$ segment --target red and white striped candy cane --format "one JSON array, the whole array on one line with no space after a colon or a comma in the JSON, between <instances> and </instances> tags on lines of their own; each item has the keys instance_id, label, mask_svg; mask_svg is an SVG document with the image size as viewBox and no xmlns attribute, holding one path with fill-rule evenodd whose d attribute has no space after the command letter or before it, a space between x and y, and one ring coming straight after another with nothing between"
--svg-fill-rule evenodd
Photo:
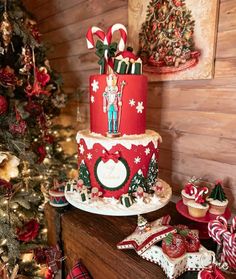
<instances>
[{"instance_id":1,"label":"red and white striped candy cane","mask_svg":"<svg viewBox=\"0 0 236 279\"><path fill-rule=\"evenodd\" d=\"M200 189L199 192L198 191L195 195L195 201L198 202L200 201L198 200L201 200L204 194L207 194L209 190L208 189L207 187L204 187Z\"/></svg>"},{"instance_id":2,"label":"red and white striped candy cane","mask_svg":"<svg viewBox=\"0 0 236 279\"><path fill-rule=\"evenodd\" d=\"M88 49L91 49L95 47L94 36L95 35L100 39L103 41L104 41L106 35L104 31L98 27L94 26L92 26L92 27L88 29L86 36L87 45Z\"/></svg>"},{"instance_id":3,"label":"red and white striped candy cane","mask_svg":"<svg viewBox=\"0 0 236 279\"><path fill-rule=\"evenodd\" d=\"M125 26L122 24L118 23L113 25L108 29L108 31L106 35L107 44L110 44L112 39L113 34L115 31L119 31L121 36L118 46L119 51L123 51L125 49L125 45L127 40L127 30Z\"/></svg>"},{"instance_id":4,"label":"red and white striped candy cane","mask_svg":"<svg viewBox=\"0 0 236 279\"><path fill-rule=\"evenodd\" d=\"M236 218L235 216L232 220L232 224L229 230L228 231L228 226L227 221L224 217L220 216L219 216L214 220L210 221L208 225L208 230L209 236L213 238L213 240L223 247L222 254L222 261L226 261L231 268L236 269L236 235L235 231L236 227Z\"/></svg>"}]
</instances>

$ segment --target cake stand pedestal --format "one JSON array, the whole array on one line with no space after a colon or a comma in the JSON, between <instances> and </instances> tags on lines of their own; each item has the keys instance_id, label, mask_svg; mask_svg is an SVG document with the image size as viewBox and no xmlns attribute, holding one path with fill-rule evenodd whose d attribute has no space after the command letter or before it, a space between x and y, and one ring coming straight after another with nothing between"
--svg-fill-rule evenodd
<instances>
[{"instance_id":1,"label":"cake stand pedestal","mask_svg":"<svg viewBox=\"0 0 236 279\"><path fill-rule=\"evenodd\" d=\"M119 202L118 200L110 198L102 198L96 201L92 201L88 200L86 201L82 201L79 193L75 192L65 191L65 196L68 202L78 209L92 213L104 215L115 216L130 216L148 213L159 209L165 206L170 200L172 195L172 191L170 185L163 180L159 179L163 186L165 190L165 195L163 198L154 196L149 203L145 203L141 200L133 204L129 207L126 207Z\"/></svg>"},{"instance_id":2,"label":"cake stand pedestal","mask_svg":"<svg viewBox=\"0 0 236 279\"><path fill-rule=\"evenodd\" d=\"M179 213L186 218L192 221L189 225L190 228L199 230L199 238L204 239L210 238L208 234L208 224L210 220L214 220L219 215L214 215L207 212L205 217L197 218L193 217L189 215L187 206L185 205L184 204L182 200L181 200L176 204L176 208ZM224 214L222 216L228 220L230 218L231 214L230 209L227 207Z\"/></svg>"}]
</instances>

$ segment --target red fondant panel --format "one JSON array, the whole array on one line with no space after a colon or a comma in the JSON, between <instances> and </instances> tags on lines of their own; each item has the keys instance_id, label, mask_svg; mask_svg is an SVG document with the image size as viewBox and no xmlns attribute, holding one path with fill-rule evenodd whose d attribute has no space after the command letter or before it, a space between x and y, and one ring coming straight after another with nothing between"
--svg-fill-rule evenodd
<instances>
[{"instance_id":1,"label":"red fondant panel","mask_svg":"<svg viewBox=\"0 0 236 279\"><path fill-rule=\"evenodd\" d=\"M81 161L83 160L87 167L90 174L91 186L99 188L100 191L102 191L104 197L112 197L119 198L123 194L127 193L129 188L130 183L134 175L141 169L145 178L148 171L149 163L154 153L158 161L159 149L155 148L153 142L149 142L149 144L145 146L141 145L132 145L132 149L128 149L123 146L124 145L118 144L114 146L109 150L106 150L101 144L95 143L92 149L88 149L84 139L80 139L78 147L84 146L82 147L83 152L81 155L81 147L78 151L78 165L80 166ZM117 154L119 151L119 156L124 159L125 159L129 167L130 173L128 179L124 185L120 189L116 190L108 190L103 188L98 182L95 175L95 166L98 159L105 156L104 154L109 154L110 158L112 158L112 154ZM114 160L116 159L114 155Z\"/></svg>"},{"instance_id":2,"label":"red fondant panel","mask_svg":"<svg viewBox=\"0 0 236 279\"><path fill-rule=\"evenodd\" d=\"M141 134L145 133L146 125L146 106L147 84L147 78L142 75L117 75L118 79L117 80L118 92L122 92L121 97L122 106L120 108L118 105L118 113L117 117L120 117L120 121L119 132L123 135ZM89 82L90 94L90 128L91 132L94 132L99 134L106 135L108 128L108 113L103 111L104 103L104 97L103 95L106 89L107 85L106 79L107 75L92 75ZM123 87L123 90L121 90L121 84L124 80L125 84Z\"/></svg>"}]
</instances>

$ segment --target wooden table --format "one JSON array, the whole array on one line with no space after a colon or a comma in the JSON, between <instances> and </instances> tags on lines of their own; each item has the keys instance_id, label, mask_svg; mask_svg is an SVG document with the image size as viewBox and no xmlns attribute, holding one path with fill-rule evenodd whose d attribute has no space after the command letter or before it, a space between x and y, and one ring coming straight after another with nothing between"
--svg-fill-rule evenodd
<instances>
[{"instance_id":1,"label":"wooden table","mask_svg":"<svg viewBox=\"0 0 236 279\"><path fill-rule=\"evenodd\" d=\"M118 250L115 245L133 232L136 227L137 216L125 217L117 217L97 215L85 212L70 206L65 210L64 209L58 210L53 208L48 205L46 208L46 219L48 220L49 242L54 245L61 238L63 248L66 259L66 266L67 270L71 269L77 260L81 259L90 272L94 279L165 279L166 277L161 268L157 265L146 261L136 254L135 250ZM174 203L171 202L163 208L157 211L143 215L148 221L152 221L167 214L171 214L172 224L188 224L189 220L186 219L176 211ZM196 272L187 272L179 278L191 279L196 278ZM215 245L210 239L202 243L206 248L215 248ZM54 223L60 216L61 222L60 229L57 222L56 230Z\"/></svg>"}]
</instances>

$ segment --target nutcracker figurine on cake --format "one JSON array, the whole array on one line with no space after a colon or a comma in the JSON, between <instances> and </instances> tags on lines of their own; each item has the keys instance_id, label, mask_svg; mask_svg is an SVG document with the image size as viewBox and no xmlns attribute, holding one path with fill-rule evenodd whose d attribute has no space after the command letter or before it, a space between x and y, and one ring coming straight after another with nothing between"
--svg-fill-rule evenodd
<instances>
[{"instance_id":1,"label":"nutcracker figurine on cake","mask_svg":"<svg viewBox=\"0 0 236 279\"><path fill-rule=\"evenodd\" d=\"M106 79L107 85L103 94L103 109L104 113L107 113L108 119L108 131L107 136L113 135L117 136L119 135L118 128L119 130L118 123L118 119L120 119L119 114L120 116L122 103L121 98L121 93L118 88L117 83L117 76L114 74L109 74Z\"/></svg>"}]
</instances>

